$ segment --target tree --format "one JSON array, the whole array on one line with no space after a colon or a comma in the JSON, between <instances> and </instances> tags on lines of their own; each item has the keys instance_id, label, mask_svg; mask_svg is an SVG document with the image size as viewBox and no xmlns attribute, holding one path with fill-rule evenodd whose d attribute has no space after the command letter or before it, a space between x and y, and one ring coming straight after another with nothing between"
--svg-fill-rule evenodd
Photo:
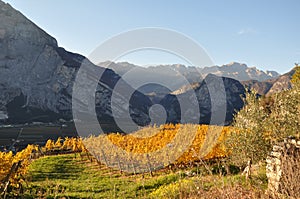
<instances>
[{"instance_id":1,"label":"tree","mask_svg":"<svg viewBox=\"0 0 300 199\"><path fill-rule=\"evenodd\" d=\"M264 124L268 118L268 113L262 105L262 98L257 98L257 94L255 92L251 92L246 94L245 102L245 106L238 113L235 117L233 125L235 130L229 135L228 139L226 139L225 144L226 147L229 151L231 162L238 166L245 166L250 159L254 164L255 163L265 158L267 153L271 147L269 134L265 132Z\"/></svg>"},{"instance_id":2,"label":"tree","mask_svg":"<svg viewBox=\"0 0 300 199\"><path fill-rule=\"evenodd\" d=\"M258 97L254 91L246 95L244 108L236 114L233 125L236 130L226 139L225 144L229 151L232 162L243 167L249 159L255 163L266 158L266 157L271 150L272 145L277 142L288 136L299 136L300 128L300 66L295 66L295 72L292 78L293 87L289 90L278 93L268 97Z\"/></svg>"}]
</instances>

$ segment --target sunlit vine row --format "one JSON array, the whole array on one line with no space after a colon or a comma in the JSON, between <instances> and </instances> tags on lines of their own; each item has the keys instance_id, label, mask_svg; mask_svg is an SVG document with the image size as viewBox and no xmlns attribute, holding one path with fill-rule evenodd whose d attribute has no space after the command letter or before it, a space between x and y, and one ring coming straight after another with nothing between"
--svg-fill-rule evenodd
<instances>
[{"instance_id":1,"label":"sunlit vine row","mask_svg":"<svg viewBox=\"0 0 300 199\"><path fill-rule=\"evenodd\" d=\"M4 181L5 179L11 171L13 165L15 164L19 164L19 165L18 169L9 176L9 180L11 184L12 185L17 187L18 186L23 182L23 176L27 173L29 164L30 164L31 160L31 156L34 152L38 151L38 146L34 145L28 145L26 148L20 151L14 155L13 154L12 152L0 152L0 182Z\"/></svg>"},{"instance_id":2,"label":"sunlit vine row","mask_svg":"<svg viewBox=\"0 0 300 199\"><path fill-rule=\"evenodd\" d=\"M49 139L46 143L44 147L42 147L42 151L45 152L58 151L62 151L81 152L85 152L86 150L81 138L71 138L67 137L63 139L62 138L58 138L56 141Z\"/></svg>"}]
</instances>

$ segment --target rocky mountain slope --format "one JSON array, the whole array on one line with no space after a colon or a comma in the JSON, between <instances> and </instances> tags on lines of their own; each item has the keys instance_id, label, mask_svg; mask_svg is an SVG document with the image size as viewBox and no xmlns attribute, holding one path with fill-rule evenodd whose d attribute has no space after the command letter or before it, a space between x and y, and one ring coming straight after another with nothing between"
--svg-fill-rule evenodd
<instances>
[{"instance_id":1,"label":"rocky mountain slope","mask_svg":"<svg viewBox=\"0 0 300 199\"><path fill-rule=\"evenodd\" d=\"M272 94L280 92L284 90L290 89L292 86L291 81L292 77L295 72L294 68L293 70L276 78L267 80L265 81L260 81L254 80L244 81L240 82L247 88L252 90L256 90L260 95L272 95Z\"/></svg>"},{"instance_id":2,"label":"rocky mountain slope","mask_svg":"<svg viewBox=\"0 0 300 199\"><path fill-rule=\"evenodd\" d=\"M230 78L224 77L219 77L215 75L209 74L205 78L202 82L192 85L190 89L188 89L184 92L172 94L167 95L164 99L161 100L161 104L167 108L167 111L172 112L172 120L177 120L181 118L181 114L184 115L188 114L192 115L196 115L195 110L186 110L182 113L178 108L177 103L177 97L185 100L191 103L194 103L189 99L193 92L196 94L197 100L199 105L200 113L200 123L205 124L210 124L212 118L212 114L216 114L217 116L216 120L211 123L212 124L219 124L224 122L222 116L222 109L226 106L225 120L225 124L228 124L233 118L234 113L242 108L244 104L242 98L245 94L245 90L242 84L238 81ZM220 98L211 98L211 94L209 88L213 88L214 96L220 96ZM224 84L225 92L223 95L222 92L221 85L217 85L220 83ZM213 102L219 105L212 107L212 100L219 102ZM225 99L222 99L222 96L225 96Z\"/></svg>"},{"instance_id":3,"label":"rocky mountain slope","mask_svg":"<svg viewBox=\"0 0 300 199\"><path fill-rule=\"evenodd\" d=\"M14 9L9 5L0 1L0 107L0 117L2 123L24 123L36 121L45 122L54 122L62 118L66 120L72 119L72 107L71 100L73 83L81 63L86 57L69 52L58 46L56 40L34 24L19 12ZM97 91L96 105L97 115L101 121L111 121L112 116L111 112L110 100L115 83L121 78L111 70L96 66L94 70L100 70L104 71L103 78L99 81ZM137 92L134 97L135 99L135 104L131 104L131 111L134 118L137 114L139 119L135 118L138 123L143 124L149 121L146 108L150 102L143 94ZM118 107L120 115L127 111L126 108ZM124 82L124 88L130 90L132 88ZM138 105L143 101L144 107ZM125 100L120 97L120 101Z\"/></svg>"}]
</instances>

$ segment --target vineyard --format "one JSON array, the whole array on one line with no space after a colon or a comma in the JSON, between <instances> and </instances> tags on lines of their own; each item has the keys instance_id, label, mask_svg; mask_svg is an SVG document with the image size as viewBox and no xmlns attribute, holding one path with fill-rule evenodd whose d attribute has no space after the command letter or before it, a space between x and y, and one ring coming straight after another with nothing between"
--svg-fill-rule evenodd
<instances>
[{"instance_id":1,"label":"vineyard","mask_svg":"<svg viewBox=\"0 0 300 199\"><path fill-rule=\"evenodd\" d=\"M157 127L148 127L128 135L117 134L101 135L97 137L93 137L83 140L83 142L91 154L100 161L111 167L128 172L136 173L137 172L150 172L155 169L163 168L171 164L175 165L190 164L196 161L220 158L226 157L226 151L222 142L226 136L232 131L232 127L225 127L202 125L197 125L187 124L183 125L179 124L168 124Z\"/></svg>"},{"instance_id":2,"label":"vineyard","mask_svg":"<svg viewBox=\"0 0 300 199\"><path fill-rule=\"evenodd\" d=\"M45 155L49 155L63 153L76 153L86 151L81 139L79 138L67 138L63 139L59 137L56 141L48 140L45 146L41 147L34 145L29 145L24 149L14 154L11 152L0 152L0 191L1 195L5 195L9 191L12 189L19 191L17 192L22 192L22 185L26 180L25 175L27 172L30 164L33 160Z\"/></svg>"},{"instance_id":3,"label":"vineyard","mask_svg":"<svg viewBox=\"0 0 300 199\"><path fill-rule=\"evenodd\" d=\"M189 124L183 125L179 125L168 124L157 127L147 127L132 134L124 135L117 133L106 135L101 135L97 137L92 136L86 139L76 138L59 138L55 141L49 139L44 146L28 145L25 149L14 154L11 152L0 152L0 171L1 193L4 194L12 189L22 192L22 185L26 180L26 175L28 168L32 161L42 156L69 153L87 154L91 161L95 160L107 166L115 168L118 170L135 173L146 172L150 172L168 166L193 164L198 161L221 158L226 156L226 150L222 142L227 135L232 131L232 127L224 127L201 125L193 125ZM161 153L156 153L156 151L164 151ZM184 142L188 145L182 146ZM94 158L88 154L93 154Z\"/></svg>"}]
</instances>

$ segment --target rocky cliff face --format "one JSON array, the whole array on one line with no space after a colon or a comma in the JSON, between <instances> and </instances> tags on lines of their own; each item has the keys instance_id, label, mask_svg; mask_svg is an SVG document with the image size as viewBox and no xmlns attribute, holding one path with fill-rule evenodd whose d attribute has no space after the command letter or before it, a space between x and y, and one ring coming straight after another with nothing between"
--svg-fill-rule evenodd
<instances>
[{"instance_id":1,"label":"rocky cliff face","mask_svg":"<svg viewBox=\"0 0 300 199\"><path fill-rule=\"evenodd\" d=\"M18 107L13 105L22 104L23 107L30 106L37 106L38 102L44 110L50 109L56 110L58 108L53 100L48 100L54 96L46 96L54 92L48 92L56 89L55 88L52 78L60 70L64 70L63 66L63 61L58 54L56 50L57 46L56 40L48 35L28 20L20 13L16 11L7 4L0 2L0 44L1 48L0 55L0 88L1 92L0 105L0 110L5 114L11 116L12 112ZM57 86L57 91L60 89L58 84ZM40 86L46 84L51 86Z\"/></svg>"},{"instance_id":2,"label":"rocky cliff face","mask_svg":"<svg viewBox=\"0 0 300 199\"><path fill-rule=\"evenodd\" d=\"M73 83L81 63L86 58L80 55L68 52L57 46L57 41L9 5L0 1L0 106L0 121L8 123L23 123L36 121L47 122L54 122L61 118L68 120L72 119L71 100ZM111 70L95 66L99 70L105 70L105 77L99 81L97 91L96 108L98 117L104 120L111 120L111 114L110 99L114 84L121 78ZM136 120L140 123L146 123L149 119L146 112L133 104L131 106L133 114L140 116ZM149 100L143 95L137 92L136 99L144 102L146 107ZM118 107L120 113L127 111L126 108ZM125 82L125 88L131 89Z\"/></svg>"}]
</instances>

